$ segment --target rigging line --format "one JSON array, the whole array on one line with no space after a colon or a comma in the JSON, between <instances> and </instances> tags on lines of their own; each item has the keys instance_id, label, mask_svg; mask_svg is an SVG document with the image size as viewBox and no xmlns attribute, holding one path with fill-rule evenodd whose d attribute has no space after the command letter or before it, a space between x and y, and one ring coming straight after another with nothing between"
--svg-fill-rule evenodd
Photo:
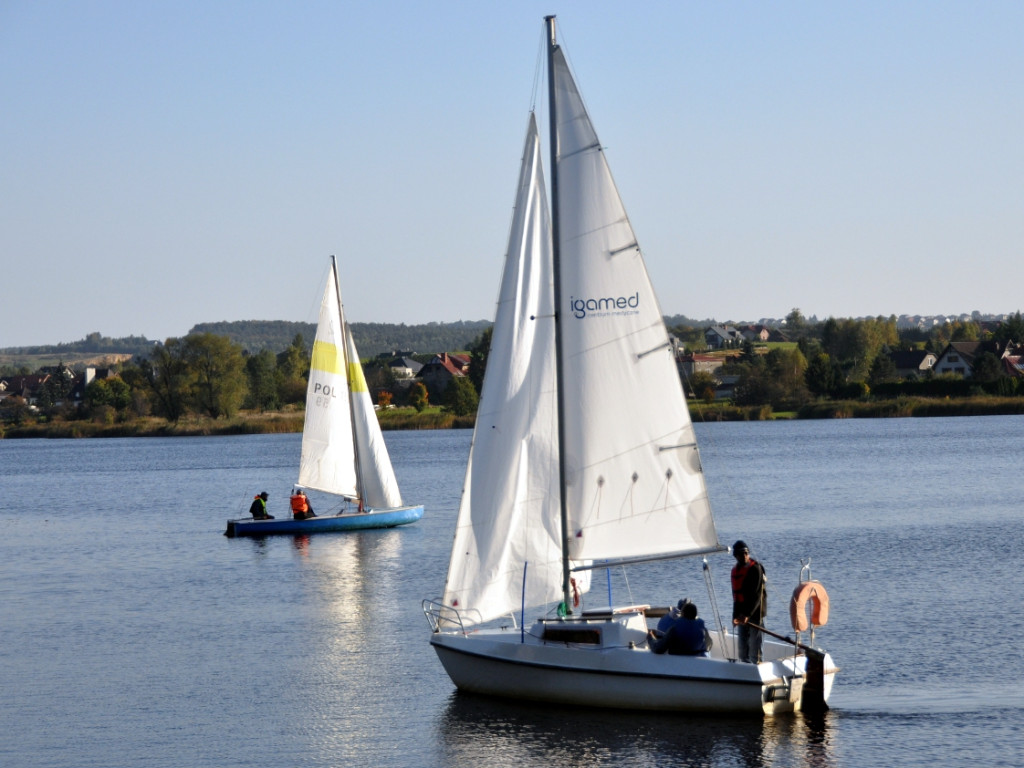
<instances>
[{"instance_id":1,"label":"rigging line","mask_svg":"<svg viewBox=\"0 0 1024 768\"><path fill-rule=\"evenodd\" d=\"M539 39L530 104L530 112L535 114L536 110L537 98L544 69L546 38L546 30L543 26Z\"/></svg>"},{"instance_id":2,"label":"rigging line","mask_svg":"<svg viewBox=\"0 0 1024 768\"><path fill-rule=\"evenodd\" d=\"M622 572L623 578L626 584L626 589L629 599L629 605L635 605L636 601L634 600L631 588L628 577L628 573L625 567L625 564L620 566Z\"/></svg>"}]
</instances>

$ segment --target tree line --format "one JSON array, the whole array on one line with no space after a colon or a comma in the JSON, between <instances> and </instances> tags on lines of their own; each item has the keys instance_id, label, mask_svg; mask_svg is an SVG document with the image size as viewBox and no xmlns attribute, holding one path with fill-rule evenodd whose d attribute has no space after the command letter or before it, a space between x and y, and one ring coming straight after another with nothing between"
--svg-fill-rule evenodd
<instances>
[{"instance_id":1,"label":"tree line","mask_svg":"<svg viewBox=\"0 0 1024 768\"><path fill-rule=\"evenodd\" d=\"M861 399L873 396L888 398L910 395L933 396L960 396L985 393L1011 396L1024 393L1020 378L1009 377L995 352L983 351L975 357L970 379L953 374L935 374L929 371L901 380L891 354L900 350L924 350L940 355L950 342L967 341L1018 343L1024 342L1024 320L1019 312L995 326L969 321L948 322L927 332L918 330L898 330L895 316L855 320L830 318L820 323L809 323L796 308L787 317L786 332L794 343L786 345L758 345L745 341L715 374L696 372L687 383L691 395L710 401L721 376L737 377L732 401L739 406L770 406L777 411L793 411L815 400ZM675 334L696 351L703 346L702 328L676 327Z\"/></svg>"},{"instance_id":2,"label":"tree line","mask_svg":"<svg viewBox=\"0 0 1024 768\"><path fill-rule=\"evenodd\" d=\"M994 328L960 320L926 332L897 330L895 317L860 320L830 318L820 323L808 323L796 308L787 317L786 328L794 342L767 348L746 341L714 375L698 371L685 384L691 397L712 401L719 377L735 376L733 403L740 406L768 406L777 411L793 411L814 400L867 398L871 395L889 397L910 394L957 396L983 391L1007 395L1024 394L1020 380L1008 378L997 357L989 351L976 356L970 381L958 376L922 374L922 380L899 381L890 352L901 349L925 349L939 354L950 341L1017 341L1024 338L1024 321L1019 313ZM227 336L208 332L195 332L148 346L146 353L112 368L112 376L94 379L85 389L79 406L71 404L69 396L75 377L64 365L37 391L37 406L45 417L88 418L109 423L152 415L174 422L191 413L216 419L234 417L241 409L257 412L304 408L310 353L305 337L299 332L277 353L266 347L253 353ZM467 377L454 377L443 392L429 392L421 382L396 379L386 354L364 360L364 371L370 390L378 395L379 405L410 405L420 411L432 403L461 416L475 413L490 348L492 326L488 325L466 346L471 360ZM703 326L677 325L670 330L691 352L703 349ZM8 421L20 419L18 398L6 398L0 415ZM419 355L424 363L431 355Z\"/></svg>"}]
</instances>

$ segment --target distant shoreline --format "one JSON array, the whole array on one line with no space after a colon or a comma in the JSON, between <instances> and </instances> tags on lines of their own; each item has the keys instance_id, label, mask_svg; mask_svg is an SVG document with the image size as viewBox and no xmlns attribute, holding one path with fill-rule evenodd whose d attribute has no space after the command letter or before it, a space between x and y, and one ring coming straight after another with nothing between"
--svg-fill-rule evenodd
<instances>
[{"instance_id":1,"label":"distant shoreline","mask_svg":"<svg viewBox=\"0 0 1024 768\"><path fill-rule=\"evenodd\" d=\"M799 411L775 414L770 407L748 407L690 402L691 415L695 423L802 419L890 418L947 416L1024 415L1024 398L976 397L957 399L903 398L881 401L823 401L806 406ZM58 421L41 424L0 426L0 439L68 439L91 438L217 436L255 434L298 433L302 431L304 416L302 411L265 413L245 413L230 419L213 419L202 417L184 418L175 424L153 417L123 423L103 424L86 421ZM419 413L409 407L387 411L378 415L382 430L472 429L476 417L459 417L435 407Z\"/></svg>"}]
</instances>

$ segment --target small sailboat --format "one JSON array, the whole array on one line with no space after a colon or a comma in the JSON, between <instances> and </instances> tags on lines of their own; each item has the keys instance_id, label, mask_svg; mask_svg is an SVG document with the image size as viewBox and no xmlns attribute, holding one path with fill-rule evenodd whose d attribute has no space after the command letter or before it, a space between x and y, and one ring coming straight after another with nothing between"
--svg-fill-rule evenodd
<instances>
[{"instance_id":1,"label":"small sailboat","mask_svg":"<svg viewBox=\"0 0 1024 768\"><path fill-rule=\"evenodd\" d=\"M554 17L547 17L549 108L551 124L551 206L547 199L536 120L530 117L492 339L443 597L422 603L432 630L430 642L459 690L556 704L652 710L772 714L826 704L836 670L829 654L784 636L768 636L760 663L738 662L736 635L718 620L708 656L657 655L648 649L648 631L656 613L647 604L585 606L592 570L688 556L704 557L728 551L718 540L693 428L672 354L672 345L639 248L588 115L555 36ZM541 617L526 622L528 609Z\"/></svg>"},{"instance_id":2,"label":"small sailboat","mask_svg":"<svg viewBox=\"0 0 1024 768\"><path fill-rule=\"evenodd\" d=\"M322 300L308 383L298 486L339 496L354 506L337 514L297 519L289 518L228 520L226 536L255 536L383 528L413 523L423 517L423 505L405 506L371 400L351 331L344 319L336 261L334 257Z\"/></svg>"}]
</instances>

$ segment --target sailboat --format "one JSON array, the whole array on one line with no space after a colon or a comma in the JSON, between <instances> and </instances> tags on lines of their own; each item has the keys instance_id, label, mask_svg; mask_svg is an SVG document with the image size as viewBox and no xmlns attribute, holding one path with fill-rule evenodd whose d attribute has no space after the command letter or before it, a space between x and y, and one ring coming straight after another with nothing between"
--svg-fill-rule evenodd
<instances>
[{"instance_id":1,"label":"sailboat","mask_svg":"<svg viewBox=\"0 0 1024 768\"><path fill-rule=\"evenodd\" d=\"M274 519L237 519L228 521L226 533L229 537L340 531L392 527L412 523L423 517L423 505L404 506L390 459L372 403L351 331L344 318L340 293L336 259L333 259L322 300L307 389L306 408L297 486L338 496L355 505L336 514L297 519L278 517Z\"/></svg>"},{"instance_id":2,"label":"sailboat","mask_svg":"<svg viewBox=\"0 0 1024 768\"><path fill-rule=\"evenodd\" d=\"M828 653L795 639L769 633L760 663L738 662L736 635L718 620L708 656L657 655L648 649L648 631L658 612L643 604L586 606L592 571L678 557L702 557L701 570L708 573L707 556L729 551L718 539L693 428L672 353L672 346L645 264L601 147L556 37L554 17L546 17L551 157L551 204L547 198L536 119L530 116L490 350L443 597L423 601L434 650L458 690L563 705L651 710L773 714L825 705L837 670Z\"/></svg>"}]
</instances>

